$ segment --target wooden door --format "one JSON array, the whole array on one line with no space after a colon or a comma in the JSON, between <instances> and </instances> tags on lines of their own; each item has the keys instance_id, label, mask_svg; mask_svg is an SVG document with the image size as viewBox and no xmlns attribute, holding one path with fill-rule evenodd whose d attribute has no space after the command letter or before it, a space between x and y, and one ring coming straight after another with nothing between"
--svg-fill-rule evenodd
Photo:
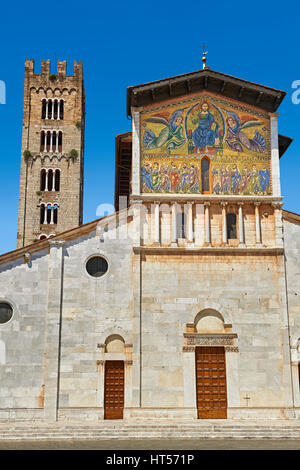
<instances>
[{"instance_id":1,"label":"wooden door","mask_svg":"<svg viewBox=\"0 0 300 470\"><path fill-rule=\"evenodd\" d=\"M223 418L227 418L227 402L226 379L226 375L225 352L224 347L196 347L196 384L197 400L198 418L206 419Z\"/></svg>"},{"instance_id":2,"label":"wooden door","mask_svg":"<svg viewBox=\"0 0 300 470\"><path fill-rule=\"evenodd\" d=\"M123 419L124 397L124 361L106 361L105 364L104 392L104 419Z\"/></svg>"}]
</instances>

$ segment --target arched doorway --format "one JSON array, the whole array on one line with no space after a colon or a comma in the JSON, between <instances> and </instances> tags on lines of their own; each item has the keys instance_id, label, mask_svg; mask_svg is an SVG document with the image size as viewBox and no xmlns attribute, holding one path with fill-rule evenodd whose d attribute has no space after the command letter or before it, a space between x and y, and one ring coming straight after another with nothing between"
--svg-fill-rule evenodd
<instances>
[{"instance_id":1,"label":"arched doorway","mask_svg":"<svg viewBox=\"0 0 300 470\"><path fill-rule=\"evenodd\" d=\"M105 360L104 381L104 419L123 419L124 403L125 387L124 360ZM105 352L118 355L124 353L124 339L118 335L110 335L105 342Z\"/></svg>"},{"instance_id":2,"label":"arched doorway","mask_svg":"<svg viewBox=\"0 0 300 470\"><path fill-rule=\"evenodd\" d=\"M193 365L194 383L195 390L194 401L197 411L197 417L201 419L227 419L228 397L228 385L232 386L232 382L231 377L226 377L227 366L226 362L228 354L239 351L235 344L236 334L232 333L232 325L225 322L223 316L217 311L213 309L207 308L197 314L193 322L186 324L186 333L184 333L184 344L183 351L187 354L185 364L192 374L191 366ZM229 371L232 372L232 358L230 358L229 364ZM189 397L187 389L186 396Z\"/></svg>"}]
</instances>

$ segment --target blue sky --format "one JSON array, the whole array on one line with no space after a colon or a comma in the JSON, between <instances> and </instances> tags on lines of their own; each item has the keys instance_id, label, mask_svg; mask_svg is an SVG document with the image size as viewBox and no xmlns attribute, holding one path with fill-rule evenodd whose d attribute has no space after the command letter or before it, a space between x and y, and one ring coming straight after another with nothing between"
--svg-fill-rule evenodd
<instances>
[{"instance_id":1,"label":"blue sky","mask_svg":"<svg viewBox=\"0 0 300 470\"><path fill-rule=\"evenodd\" d=\"M156 0L150 2L133 0L108 2L74 1L40 3L34 0L30 2L11 2L1 7L0 26L0 80L5 81L7 89L6 104L0 106L2 181L0 188L1 212L0 253L15 249L16 241L22 121L24 58L35 58L36 72L40 72L40 59L51 59L54 68L56 59L68 60L68 73L72 72L74 60L82 60L84 68L86 99L86 128L84 202L84 223L95 219L97 206L102 203L113 203L114 189L114 135L131 130L131 123L126 116L126 87L201 69L201 47L204 41L209 51L207 65L215 70L286 91L287 95L279 109L279 132L293 138L294 142L281 160L281 181L286 209L300 213L299 183L300 163L300 106L292 103L292 81L300 80L299 47L300 5L295 0L284 4L271 1L226 1L203 2L194 0L186 2L176 0L163 2Z\"/></svg>"}]
</instances>

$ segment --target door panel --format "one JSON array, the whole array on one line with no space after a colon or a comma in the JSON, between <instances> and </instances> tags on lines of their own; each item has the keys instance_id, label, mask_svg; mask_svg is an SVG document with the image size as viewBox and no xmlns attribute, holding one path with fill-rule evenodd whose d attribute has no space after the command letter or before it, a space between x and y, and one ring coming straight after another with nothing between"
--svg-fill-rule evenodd
<instances>
[{"instance_id":1,"label":"door panel","mask_svg":"<svg viewBox=\"0 0 300 470\"><path fill-rule=\"evenodd\" d=\"M198 418L206 419L215 418L227 418L227 399L226 376L225 351L224 347L196 347L196 386L197 400Z\"/></svg>"},{"instance_id":2,"label":"door panel","mask_svg":"<svg viewBox=\"0 0 300 470\"><path fill-rule=\"evenodd\" d=\"M106 361L105 364L104 394L104 419L123 419L124 399L124 361Z\"/></svg>"}]
</instances>

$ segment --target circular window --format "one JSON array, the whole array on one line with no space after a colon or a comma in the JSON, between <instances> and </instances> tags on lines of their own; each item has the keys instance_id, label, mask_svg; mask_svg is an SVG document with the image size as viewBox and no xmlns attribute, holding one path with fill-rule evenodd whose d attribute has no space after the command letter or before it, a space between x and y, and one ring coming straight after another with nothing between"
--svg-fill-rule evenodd
<instances>
[{"instance_id":1,"label":"circular window","mask_svg":"<svg viewBox=\"0 0 300 470\"><path fill-rule=\"evenodd\" d=\"M94 277L100 277L104 275L107 272L108 268L108 264L105 258L104 258L100 256L94 256L88 260L86 264L87 273Z\"/></svg>"},{"instance_id":2,"label":"circular window","mask_svg":"<svg viewBox=\"0 0 300 470\"><path fill-rule=\"evenodd\" d=\"M6 323L11 319L13 314L13 310L11 306L7 303L2 303L4 302L0 303L0 324L2 324Z\"/></svg>"}]
</instances>

